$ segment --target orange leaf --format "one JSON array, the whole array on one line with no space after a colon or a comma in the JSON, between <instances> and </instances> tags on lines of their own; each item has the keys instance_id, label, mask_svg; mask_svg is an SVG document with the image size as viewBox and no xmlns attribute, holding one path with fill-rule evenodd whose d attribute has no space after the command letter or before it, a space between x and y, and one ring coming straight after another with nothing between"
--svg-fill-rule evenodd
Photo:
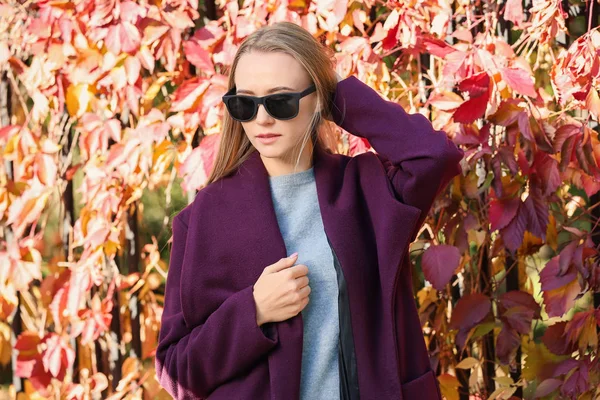
<instances>
[{"instance_id":1,"label":"orange leaf","mask_svg":"<svg viewBox=\"0 0 600 400\"><path fill-rule=\"evenodd\" d=\"M459 400L459 395L458 388L461 386L460 383L456 377L452 375L446 373L439 376L438 379L440 385L440 389L444 397L448 400Z\"/></svg>"},{"instance_id":2,"label":"orange leaf","mask_svg":"<svg viewBox=\"0 0 600 400\"><path fill-rule=\"evenodd\" d=\"M591 87L586 97L586 106L592 115L594 115L597 120L600 120L600 98L596 89Z\"/></svg>"}]
</instances>

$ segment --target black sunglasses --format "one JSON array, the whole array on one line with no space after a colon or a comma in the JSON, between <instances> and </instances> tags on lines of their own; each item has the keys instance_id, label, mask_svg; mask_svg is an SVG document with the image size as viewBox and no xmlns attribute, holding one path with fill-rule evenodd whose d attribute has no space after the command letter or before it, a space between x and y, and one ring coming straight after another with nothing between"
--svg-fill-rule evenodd
<instances>
[{"instance_id":1,"label":"black sunglasses","mask_svg":"<svg viewBox=\"0 0 600 400\"><path fill-rule=\"evenodd\" d=\"M222 98L232 118L241 122L246 122L254 119L257 113L259 104L262 104L269 115L276 119L283 120L287 120L295 118L298 114L299 110L299 102L301 98L306 96L316 90L316 86L313 84L308 88L301 92L280 93L272 94L261 97L234 94L236 89L235 87L228 91Z\"/></svg>"}]
</instances>

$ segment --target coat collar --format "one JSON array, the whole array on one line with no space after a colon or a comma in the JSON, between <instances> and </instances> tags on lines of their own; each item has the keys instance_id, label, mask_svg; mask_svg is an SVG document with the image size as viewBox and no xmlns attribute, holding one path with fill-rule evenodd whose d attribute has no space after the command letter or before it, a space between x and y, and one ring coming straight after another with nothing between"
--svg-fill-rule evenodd
<instances>
[{"instance_id":1,"label":"coat collar","mask_svg":"<svg viewBox=\"0 0 600 400\"><path fill-rule=\"evenodd\" d=\"M283 238L278 228L274 205L272 199L268 172L259 153L256 149L240 166L231 183L233 187L243 187L244 196L248 202L247 204L258 205L253 211L260 213L262 221L268 222L271 228L265 240L277 243L279 248L276 259L287 256ZM336 197L339 192L338 188L342 183L344 171L344 160L350 159L342 155L329 153L319 146L315 146L313 153L313 165L318 201L325 231L328 237L332 242L335 251L341 244L341 240L344 234L341 228L340 224L336 224L336 219L340 217L335 207Z\"/></svg>"}]
</instances>

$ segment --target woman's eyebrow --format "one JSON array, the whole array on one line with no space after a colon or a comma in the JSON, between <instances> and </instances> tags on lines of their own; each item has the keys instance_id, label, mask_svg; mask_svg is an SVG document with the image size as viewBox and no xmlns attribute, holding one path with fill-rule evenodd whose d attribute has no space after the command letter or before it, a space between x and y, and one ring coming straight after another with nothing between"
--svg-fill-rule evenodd
<instances>
[{"instance_id":1,"label":"woman's eyebrow","mask_svg":"<svg viewBox=\"0 0 600 400\"><path fill-rule=\"evenodd\" d=\"M272 93L278 91L285 90L294 91L295 89L284 86L278 86L267 90L267 93ZM242 90L236 90L236 93L240 94L241 93L253 94L255 93L249 90L245 90L241 89Z\"/></svg>"}]
</instances>

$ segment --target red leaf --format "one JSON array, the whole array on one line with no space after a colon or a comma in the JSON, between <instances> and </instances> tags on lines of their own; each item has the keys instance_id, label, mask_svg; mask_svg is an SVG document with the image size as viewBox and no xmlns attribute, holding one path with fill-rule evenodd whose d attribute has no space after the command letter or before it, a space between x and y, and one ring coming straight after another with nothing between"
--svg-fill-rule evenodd
<instances>
[{"instance_id":1,"label":"red leaf","mask_svg":"<svg viewBox=\"0 0 600 400\"><path fill-rule=\"evenodd\" d=\"M559 274L560 269L559 264L559 254L547 262L540 274L540 279L543 291L548 291L562 287L568 284L577 278L577 274L574 268L568 268L564 274Z\"/></svg>"},{"instance_id":2,"label":"red leaf","mask_svg":"<svg viewBox=\"0 0 600 400\"><path fill-rule=\"evenodd\" d=\"M517 174L519 167L517 161L513 152L507 147L500 147L497 155L506 166L513 175Z\"/></svg>"},{"instance_id":3,"label":"red leaf","mask_svg":"<svg viewBox=\"0 0 600 400\"><path fill-rule=\"evenodd\" d=\"M449 54L457 50L444 41L440 39L429 37L423 39L423 45L426 51L427 52L433 55L441 58L445 58Z\"/></svg>"},{"instance_id":4,"label":"red leaf","mask_svg":"<svg viewBox=\"0 0 600 400\"><path fill-rule=\"evenodd\" d=\"M562 181L558 167L558 162L544 152L538 151L535 155L533 167L541 178L541 183L544 196L548 196L556 191Z\"/></svg>"},{"instance_id":5,"label":"red leaf","mask_svg":"<svg viewBox=\"0 0 600 400\"><path fill-rule=\"evenodd\" d=\"M489 297L480 293L474 293L462 297L457 303L455 308L452 313L450 324L450 328L454 329L469 330L483 320L491 310L491 303Z\"/></svg>"},{"instance_id":6,"label":"red leaf","mask_svg":"<svg viewBox=\"0 0 600 400\"><path fill-rule=\"evenodd\" d=\"M432 286L438 290L443 290L446 284L449 282L459 265L460 259L460 252L455 246L445 245L430 246L424 253L422 257L422 268L426 279L431 282Z\"/></svg>"},{"instance_id":7,"label":"red leaf","mask_svg":"<svg viewBox=\"0 0 600 400\"><path fill-rule=\"evenodd\" d=\"M510 308L505 312L501 315L501 319L504 323L507 328L515 331L521 334L528 334L531 329L531 325L534 315L534 311L524 306L516 306Z\"/></svg>"},{"instance_id":8,"label":"red leaf","mask_svg":"<svg viewBox=\"0 0 600 400\"><path fill-rule=\"evenodd\" d=\"M542 341L551 352L557 355L566 355L571 353L576 350L576 346L569 342L564 332L566 327L567 321L560 321L548 327L545 331L541 339Z\"/></svg>"},{"instance_id":9,"label":"red leaf","mask_svg":"<svg viewBox=\"0 0 600 400\"><path fill-rule=\"evenodd\" d=\"M537 97L537 93L535 89L535 83L533 78L529 72L525 70L516 68L501 68L500 70L502 77L506 82L511 89L516 92L523 95L531 97Z\"/></svg>"},{"instance_id":10,"label":"red leaf","mask_svg":"<svg viewBox=\"0 0 600 400\"><path fill-rule=\"evenodd\" d=\"M513 290L502 294L499 298L499 304L502 309L508 309L513 307L522 306L527 308L533 311L534 318L540 318L540 305L537 303L532 295L526 292L518 290Z\"/></svg>"},{"instance_id":11,"label":"red leaf","mask_svg":"<svg viewBox=\"0 0 600 400\"><path fill-rule=\"evenodd\" d=\"M120 31L119 32L119 37L121 41L121 47L122 51L133 55L139 47L141 42L141 34L136 26L128 22L122 22Z\"/></svg>"},{"instance_id":12,"label":"red leaf","mask_svg":"<svg viewBox=\"0 0 600 400\"><path fill-rule=\"evenodd\" d=\"M533 135L531 127L531 123L529 115L525 112L520 112L517 119L518 121L519 130L521 133L527 140L531 142L535 142L535 139Z\"/></svg>"},{"instance_id":13,"label":"red leaf","mask_svg":"<svg viewBox=\"0 0 600 400\"><path fill-rule=\"evenodd\" d=\"M174 99L172 106L172 111L183 111L192 109L196 105L198 100L204 93L210 84L210 81L201 77L196 77L185 82L173 93Z\"/></svg>"},{"instance_id":14,"label":"red leaf","mask_svg":"<svg viewBox=\"0 0 600 400\"><path fill-rule=\"evenodd\" d=\"M573 158L573 154L576 146L580 141L581 137L580 135L572 135L567 137L562 146L560 154L561 158L559 165L559 170L564 172Z\"/></svg>"},{"instance_id":15,"label":"red leaf","mask_svg":"<svg viewBox=\"0 0 600 400\"><path fill-rule=\"evenodd\" d=\"M568 375L565 381L561 387L561 393L565 396L569 398L575 398L580 397L577 395L590 391L590 385L589 370L584 358L584 360L579 360L579 367L570 375Z\"/></svg>"},{"instance_id":16,"label":"red leaf","mask_svg":"<svg viewBox=\"0 0 600 400\"><path fill-rule=\"evenodd\" d=\"M453 118L455 122L464 123L472 123L477 119L483 116L487 107L488 97L484 98L474 98L470 99L465 102L453 113Z\"/></svg>"},{"instance_id":17,"label":"red leaf","mask_svg":"<svg viewBox=\"0 0 600 400\"><path fill-rule=\"evenodd\" d=\"M505 4L504 11L504 18L506 21L510 21L514 23L518 28L524 19L524 16L522 2L521 0L508 0Z\"/></svg>"},{"instance_id":18,"label":"red leaf","mask_svg":"<svg viewBox=\"0 0 600 400\"><path fill-rule=\"evenodd\" d=\"M204 136L199 146L202 150L201 157L204 171L207 177L209 176L213 168L221 137L221 134L213 134Z\"/></svg>"},{"instance_id":19,"label":"red leaf","mask_svg":"<svg viewBox=\"0 0 600 400\"><path fill-rule=\"evenodd\" d=\"M516 215L520 205L520 201L518 198L514 198L506 200L501 200L494 198L491 199L489 210L489 218L491 225L491 230L493 231L505 228L513 219Z\"/></svg>"},{"instance_id":20,"label":"red leaf","mask_svg":"<svg viewBox=\"0 0 600 400\"><path fill-rule=\"evenodd\" d=\"M564 275L559 276L559 256L555 256L545 265L540 274L540 278L544 301L547 313L550 317L561 316L574 305L574 302L579 293L580 289L575 268L571 266Z\"/></svg>"},{"instance_id":21,"label":"red leaf","mask_svg":"<svg viewBox=\"0 0 600 400\"><path fill-rule=\"evenodd\" d=\"M75 356L74 352L60 335L53 333L49 333L44 339L43 341L47 346L42 355L42 360L45 370L50 372L55 377L60 380L63 379L67 369L74 362Z\"/></svg>"},{"instance_id":22,"label":"red leaf","mask_svg":"<svg viewBox=\"0 0 600 400\"><path fill-rule=\"evenodd\" d=\"M490 94L490 80L488 75L484 72L472 76L462 81L458 86L459 90L469 92L469 100L465 101L453 114L453 118L455 122L464 123L470 123L479 118L484 116Z\"/></svg>"},{"instance_id":23,"label":"red leaf","mask_svg":"<svg viewBox=\"0 0 600 400\"><path fill-rule=\"evenodd\" d=\"M559 152L562 148L563 144L568 137L575 135L582 134L582 126L573 124L567 124L563 125L557 129L554 136L553 147L555 152Z\"/></svg>"},{"instance_id":24,"label":"red leaf","mask_svg":"<svg viewBox=\"0 0 600 400\"><path fill-rule=\"evenodd\" d=\"M548 221L548 214L549 214L547 202L542 197L541 190L535 185L530 185L530 192L521 209L526 215L527 223L526 229L534 235L539 237L543 240L545 240Z\"/></svg>"},{"instance_id":25,"label":"red leaf","mask_svg":"<svg viewBox=\"0 0 600 400\"><path fill-rule=\"evenodd\" d=\"M520 337L514 330L503 327L498 336L496 346L496 354L499 360L503 364L509 364L511 360L516 355L516 350L520 344Z\"/></svg>"},{"instance_id":26,"label":"red leaf","mask_svg":"<svg viewBox=\"0 0 600 400\"><path fill-rule=\"evenodd\" d=\"M391 49L396 45L398 41L396 37L399 25L396 25L395 27L389 30L386 36L383 40L382 42L382 46L385 51L387 51Z\"/></svg>"},{"instance_id":27,"label":"red leaf","mask_svg":"<svg viewBox=\"0 0 600 400\"><path fill-rule=\"evenodd\" d=\"M563 382L562 380L553 378L549 378L541 382L537 387L534 394L534 398L539 398L547 396L556 390Z\"/></svg>"},{"instance_id":28,"label":"red leaf","mask_svg":"<svg viewBox=\"0 0 600 400\"><path fill-rule=\"evenodd\" d=\"M519 248L522 242L527 225L527 218L525 212L522 212L522 204L519 200L519 210L517 210L516 215L511 221L505 228L501 229L501 233L504 243L508 249L514 252Z\"/></svg>"},{"instance_id":29,"label":"red leaf","mask_svg":"<svg viewBox=\"0 0 600 400\"><path fill-rule=\"evenodd\" d=\"M188 61L198 68L203 72L210 74L214 74L214 65L213 65L210 53L199 45L198 43L191 41L187 41L183 43L184 52L185 56Z\"/></svg>"}]
</instances>

